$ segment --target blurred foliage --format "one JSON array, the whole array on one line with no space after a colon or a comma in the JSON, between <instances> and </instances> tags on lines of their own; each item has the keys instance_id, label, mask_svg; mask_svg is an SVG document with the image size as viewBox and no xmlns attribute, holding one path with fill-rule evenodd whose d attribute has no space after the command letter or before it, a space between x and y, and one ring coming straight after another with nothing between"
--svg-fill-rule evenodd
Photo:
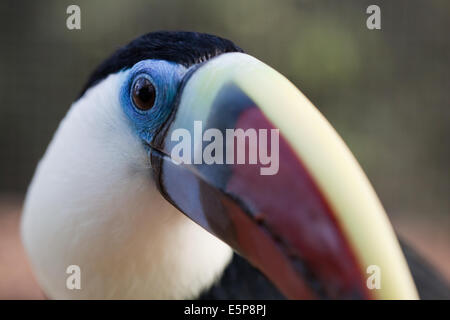
<instances>
[{"instance_id":1,"label":"blurred foliage","mask_svg":"<svg viewBox=\"0 0 450 320\"><path fill-rule=\"evenodd\" d=\"M449 221L449 155L450 49L450 2L413 0L381 1L341 0L253 1L170 1L4 1L0 2L0 193L24 193L36 166L58 124L79 92L90 71L115 49L143 33L158 30L189 30L215 34L232 40L249 53L277 69L297 85L320 109L343 137L369 176L389 213L442 217ZM376 2L382 9L382 31L369 31L366 27L366 7ZM69 4L77 4L81 7L82 29L78 31L66 30L66 9Z\"/></svg>"}]
</instances>

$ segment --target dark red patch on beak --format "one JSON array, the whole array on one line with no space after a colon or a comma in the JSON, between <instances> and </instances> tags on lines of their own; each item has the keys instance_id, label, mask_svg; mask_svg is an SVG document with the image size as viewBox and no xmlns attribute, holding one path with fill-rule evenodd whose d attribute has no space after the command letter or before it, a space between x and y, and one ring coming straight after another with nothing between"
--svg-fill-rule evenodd
<instances>
[{"instance_id":1,"label":"dark red patch on beak","mask_svg":"<svg viewBox=\"0 0 450 320\"><path fill-rule=\"evenodd\" d=\"M252 211L247 213L245 218L242 209L238 214L232 205L225 203L231 212L237 239L243 254L271 278L289 298L311 298L311 292L300 282L305 281L307 285L319 298L353 298L366 299L370 297L361 273L361 270L347 240L340 227L335 215L306 169L282 136L279 138L279 172L274 175L260 175L260 165L234 165L226 187L226 192L239 198ZM242 112L236 123L236 128L246 129L275 129L258 108L249 108ZM291 274L293 269L302 280L295 280ZM277 152L273 148L269 145L270 152ZM246 139L248 152L250 147ZM286 260L291 261L287 266Z\"/></svg>"}]
</instances>

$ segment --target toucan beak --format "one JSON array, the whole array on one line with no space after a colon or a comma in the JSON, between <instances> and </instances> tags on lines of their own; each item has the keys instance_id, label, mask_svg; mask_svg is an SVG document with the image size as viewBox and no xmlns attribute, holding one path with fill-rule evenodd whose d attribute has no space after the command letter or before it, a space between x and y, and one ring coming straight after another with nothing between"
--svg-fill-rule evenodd
<instances>
[{"instance_id":1,"label":"toucan beak","mask_svg":"<svg viewBox=\"0 0 450 320\"><path fill-rule=\"evenodd\" d=\"M418 297L411 275L393 230L382 206L368 180L346 145L323 116L299 90L278 72L251 56L240 53L227 53L208 61L187 75L175 108L168 121L150 144L154 175L162 195L191 219L224 241L258 268L290 299L334 298L343 299L414 299ZM248 134L240 142L237 136L243 133Z\"/></svg>"}]
</instances>

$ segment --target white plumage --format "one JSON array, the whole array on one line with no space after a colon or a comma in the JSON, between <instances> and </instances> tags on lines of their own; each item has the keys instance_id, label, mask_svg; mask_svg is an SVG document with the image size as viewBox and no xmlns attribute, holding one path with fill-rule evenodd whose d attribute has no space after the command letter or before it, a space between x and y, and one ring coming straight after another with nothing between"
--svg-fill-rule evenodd
<instances>
[{"instance_id":1,"label":"white plumage","mask_svg":"<svg viewBox=\"0 0 450 320\"><path fill-rule=\"evenodd\" d=\"M194 223L163 199L152 181L149 159L139 139L134 133L119 103L118 91L126 71L111 75L88 91L83 97L73 104L58 129L36 172L27 194L22 225L22 237L36 276L41 286L50 298L151 298L170 299L193 298L203 289L211 285L221 274L231 258L232 250L224 243ZM81 269L81 290L70 290L66 288L66 268L70 265L78 265Z\"/></svg>"}]
</instances>

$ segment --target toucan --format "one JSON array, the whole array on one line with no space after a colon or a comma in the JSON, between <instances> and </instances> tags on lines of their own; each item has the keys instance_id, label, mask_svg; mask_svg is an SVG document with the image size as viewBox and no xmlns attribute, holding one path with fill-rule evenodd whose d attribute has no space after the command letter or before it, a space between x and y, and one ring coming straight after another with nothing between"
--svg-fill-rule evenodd
<instances>
[{"instance_id":1,"label":"toucan","mask_svg":"<svg viewBox=\"0 0 450 320\"><path fill-rule=\"evenodd\" d=\"M272 68L246 53L231 41L203 33L159 31L143 35L119 49L97 67L62 121L38 166L27 192L21 226L22 239L35 276L46 296L53 299L214 299L219 298L278 299L418 299L419 295L403 252L383 207L362 169L342 139L319 111L289 80ZM66 285L71 265L79 268L80 286L75 288ZM267 161L269 154L276 163L271 169ZM190 135L192 142L180 150L180 144L188 141ZM257 134L257 144L252 144L252 132ZM212 159L201 159L206 152ZM252 160L250 154L257 154L257 161ZM195 132L198 123L203 131Z\"/></svg>"}]
</instances>

